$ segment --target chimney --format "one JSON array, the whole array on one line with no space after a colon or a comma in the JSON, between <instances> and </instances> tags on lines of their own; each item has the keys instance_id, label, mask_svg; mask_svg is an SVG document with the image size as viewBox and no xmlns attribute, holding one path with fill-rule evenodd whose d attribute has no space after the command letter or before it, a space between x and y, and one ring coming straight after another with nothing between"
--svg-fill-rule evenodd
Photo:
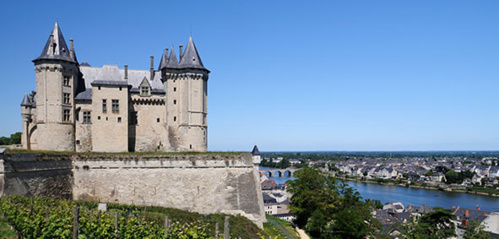
<instances>
[{"instance_id":1,"label":"chimney","mask_svg":"<svg viewBox=\"0 0 499 239\"><path fill-rule=\"evenodd\" d=\"M480 207L478 206L477 205L477 210L480 211Z\"/></svg>"},{"instance_id":2,"label":"chimney","mask_svg":"<svg viewBox=\"0 0 499 239\"><path fill-rule=\"evenodd\" d=\"M410 203L408 206L408 209L412 209L412 205Z\"/></svg>"},{"instance_id":3,"label":"chimney","mask_svg":"<svg viewBox=\"0 0 499 239\"><path fill-rule=\"evenodd\" d=\"M182 61L183 51L183 45L179 45L179 52L180 50L179 57L179 62Z\"/></svg>"},{"instance_id":4,"label":"chimney","mask_svg":"<svg viewBox=\"0 0 499 239\"><path fill-rule=\"evenodd\" d=\"M73 39L71 37L70 39L70 55L71 59L75 60L74 51L73 43Z\"/></svg>"},{"instance_id":5,"label":"chimney","mask_svg":"<svg viewBox=\"0 0 499 239\"><path fill-rule=\"evenodd\" d=\"M469 210L465 210L465 212L464 216L468 216L469 214Z\"/></svg>"},{"instance_id":6,"label":"chimney","mask_svg":"<svg viewBox=\"0 0 499 239\"><path fill-rule=\"evenodd\" d=\"M466 219L465 218L462 222L462 226L465 226L466 227L468 223L468 220Z\"/></svg>"},{"instance_id":7,"label":"chimney","mask_svg":"<svg viewBox=\"0 0 499 239\"><path fill-rule=\"evenodd\" d=\"M150 81L152 81L154 77L154 56L150 56L150 65L151 63L150 68Z\"/></svg>"},{"instance_id":8,"label":"chimney","mask_svg":"<svg viewBox=\"0 0 499 239\"><path fill-rule=\"evenodd\" d=\"M124 65L124 79L127 80L128 78L128 65Z\"/></svg>"},{"instance_id":9,"label":"chimney","mask_svg":"<svg viewBox=\"0 0 499 239\"><path fill-rule=\"evenodd\" d=\"M482 215L485 216L487 215L486 212L483 212Z\"/></svg>"}]
</instances>

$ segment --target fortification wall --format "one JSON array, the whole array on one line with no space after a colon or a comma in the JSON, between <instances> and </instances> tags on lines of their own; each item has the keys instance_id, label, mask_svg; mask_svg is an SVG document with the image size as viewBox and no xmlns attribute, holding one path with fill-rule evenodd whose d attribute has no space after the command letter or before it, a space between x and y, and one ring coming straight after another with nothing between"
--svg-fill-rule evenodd
<instances>
[{"instance_id":1,"label":"fortification wall","mask_svg":"<svg viewBox=\"0 0 499 239\"><path fill-rule=\"evenodd\" d=\"M204 154L175 154L153 155L116 154L35 155L31 154L10 154L4 155L0 170L1 195L10 195L15 194L41 196L126 204L164 206L202 213L220 213L239 214L248 218L260 226L265 219L261 190L258 175L258 170L253 164L251 154L220 154L206 153Z\"/></svg>"},{"instance_id":2,"label":"fortification wall","mask_svg":"<svg viewBox=\"0 0 499 239\"><path fill-rule=\"evenodd\" d=\"M29 196L48 197L64 199L72 199L72 168L71 157L67 156L59 156L55 158L51 156L46 156L31 154L5 154L0 156L0 195L20 195Z\"/></svg>"}]
</instances>

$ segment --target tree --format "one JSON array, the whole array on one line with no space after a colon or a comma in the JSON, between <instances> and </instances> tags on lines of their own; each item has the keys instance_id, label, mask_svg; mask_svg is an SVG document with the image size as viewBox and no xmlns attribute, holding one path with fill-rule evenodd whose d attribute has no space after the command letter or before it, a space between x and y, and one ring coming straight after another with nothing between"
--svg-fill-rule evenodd
<instances>
[{"instance_id":1,"label":"tree","mask_svg":"<svg viewBox=\"0 0 499 239\"><path fill-rule=\"evenodd\" d=\"M277 167L282 169L290 167L291 165L290 161L287 159L282 159L277 165Z\"/></svg>"},{"instance_id":2,"label":"tree","mask_svg":"<svg viewBox=\"0 0 499 239\"><path fill-rule=\"evenodd\" d=\"M339 197L339 193L336 180L330 176L322 173L318 169L306 167L295 172L296 180L289 182L287 188L288 191L294 195L291 198L290 209L291 213L295 215L295 219L294 223L300 228L304 228L311 233L320 235L320 231L319 229L324 227L326 222L330 221L338 203ZM307 228L306 225L310 222Z\"/></svg>"},{"instance_id":3,"label":"tree","mask_svg":"<svg viewBox=\"0 0 499 239\"><path fill-rule=\"evenodd\" d=\"M445 173L445 177L447 181L445 182L448 184L455 183L459 183L459 177L458 173L452 170L450 170ZM461 181L462 183L462 180Z\"/></svg>"},{"instance_id":4,"label":"tree","mask_svg":"<svg viewBox=\"0 0 499 239\"><path fill-rule=\"evenodd\" d=\"M467 226L465 232L463 236L464 239L487 239L491 238L490 234L486 232L482 229L486 228L478 222L476 221L470 221Z\"/></svg>"},{"instance_id":5,"label":"tree","mask_svg":"<svg viewBox=\"0 0 499 239\"><path fill-rule=\"evenodd\" d=\"M416 239L436 238L439 239L449 238L455 236L455 225L450 221L456 217L451 210L446 209L439 207L434 207L434 211L429 213L425 214L419 219L417 224L408 230L407 234L407 238Z\"/></svg>"},{"instance_id":6,"label":"tree","mask_svg":"<svg viewBox=\"0 0 499 239\"><path fill-rule=\"evenodd\" d=\"M294 195L291 198L290 209L291 213L295 215L295 219L294 223L298 226L305 229L312 238L328 238L339 237L361 238L369 235L373 235L379 228L376 220L372 217L367 204L361 201L360 194L354 189L343 183L338 182L328 174L326 174L315 168L309 168L307 167L295 172L296 180L288 183L287 190Z\"/></svg>"},{"instance_id":7,"label":"tree","mask_svg":"<svg viewBox=\"0 0 499 239\"><path fill-rule=\"evenodd\" d=\"M366 236L373 236L373 238L378 238L373 235L380 228L380 224L377 220L373 218L371 212L366 204L358 204L354 206L346 208L333 216L333 220L328 223L323 233L323 238L350 238L357 239L366 238Z\"/></svg>"},{"instance_id":8,"label":"tree","mask_svg":"<svg viewBox=\"0 0 499 239\"><path fill-rule=\"evenodd\" d=\"M10 135L10 139L9 144L20 144L21 142L21 137L22 133L21 132L17 132L15 133Z\"/></svg>"},{"instance_id":9,"label":"tree","mask_svg":"<svg viewBox=\"0 0 499 239\"><path fill-rule=\"evenodd\" d=\"M20 144L21 142L21 137L22 133L21 132L17 132L15 133L10 135L10 138L4 136L0 137L0 145L5 145Z\"/></svg>"}]
</instances>

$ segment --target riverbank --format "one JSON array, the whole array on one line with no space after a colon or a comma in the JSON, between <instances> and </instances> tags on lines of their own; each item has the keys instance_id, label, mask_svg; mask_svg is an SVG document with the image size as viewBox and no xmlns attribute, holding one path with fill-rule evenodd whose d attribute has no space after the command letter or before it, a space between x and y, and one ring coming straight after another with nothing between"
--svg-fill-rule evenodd
<instances>
[{"instance_id":1,"label":"riverbank","mask_svg":"<svg viewBox=\"0 0 499 239\"><path fill-rule=\"evenodd\" d=\"M481 188L476 188L466 187L465 189L451 188L447 185L425 185L421 184L409 183L403 180L398 181L392 180L384 180L386 179L378 180L364 179L360 178L344 177L334 176L335 178L340 179L346 181L351 181L389 186L396 186L401 187L422 189L435 190L449 192L466 193L471 194L482 195L486 196L499 197L499 190L495 189Z\"/></svg>"}]
</instances>

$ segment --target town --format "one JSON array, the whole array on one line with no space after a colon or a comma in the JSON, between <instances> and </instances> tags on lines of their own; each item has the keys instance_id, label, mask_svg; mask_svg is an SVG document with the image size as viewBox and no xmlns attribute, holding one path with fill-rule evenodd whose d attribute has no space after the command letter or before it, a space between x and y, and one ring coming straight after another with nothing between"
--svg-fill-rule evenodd
<instances>
[{"instance_id":1,"label":"town","mask_svg":"<svg viewBox=\"0 0 499 239\"><path fill-rule=\"evenodd\" d=\"M460 155L426 156L393 155L386 157L376 156L340 156L336 153L329 154L325 153L318 154L288 153L268 153L263 155L260 172L262 190L264 201L265 213L284 220L291 221L296 218L289 211L289 202L292 195L286 191L286 184L276 183L275 179L282 177L293 177L294 172L301 167L315 167L326 173L340 179L371 183L447 191L472 193L493 196L499 196L499 159L495 156L478 156L472 157ZM383 205L379 200L372 200L375 206L371 208L373 216L383 226L382 232L395 238L403 232L401 225L411 223L425 214L434 212L434 207L430 205L405 205L400 202L390 202ZM499 235L499 212L483 210L478 206L474 208L468 208L457 205L448 205L455 217L453 221L457 226L456 235L463 236L470 222L483 224L483 230L494 236ZM318 160L311 159L323 158Z\"/></svg>"}]
</instances>

